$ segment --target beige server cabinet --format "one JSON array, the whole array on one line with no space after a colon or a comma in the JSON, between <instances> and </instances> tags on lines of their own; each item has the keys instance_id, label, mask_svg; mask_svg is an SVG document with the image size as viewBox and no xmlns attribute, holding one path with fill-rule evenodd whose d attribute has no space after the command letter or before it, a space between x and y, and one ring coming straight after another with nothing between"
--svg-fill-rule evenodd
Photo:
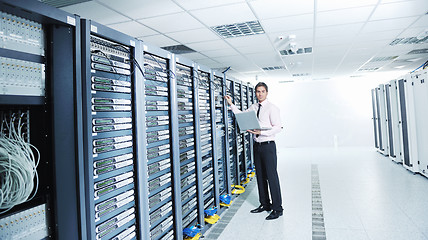
<instances>
[{"instance_id":1,"label":"beige server cabinet","mask_svg":"<svg viewBox=\"0 0 428 240\"><path fill-rule=\"evenodd\" d=\"M389 106L388 121L389 131L388 129L389 141L389 156L393 161L401 163L401 159L400 156L401 152L400 148L401 144L401 136L399 126L399 115L397 89L397 80L391 80L389 84L387 84L385 89L386 91L386 95L387 105Z\"/></svg>"},{"instance_id":2,"label":"beige server cabinet","mask_svg":"<svg viewBox=\"0 0 428 240\"><path fill-rule=\"evenodd\" d=\"M401 137L402 139L400 148L402 153L400 157L404 167L409 170L413 172L418 172L419 170L418 162L417 135L416 136L417 128L416 130L415 111L414 98L412 80L410 74L407 74L404 78L397 80L398 88L399 110L399 122Z\"/></svg>"},{"instance_id":3,"label":"beige server cabinet","mask_svg":"<svg viewBox=\"0 0 428 240\"><path fill-rule=\"evenodd\" d=\"M412 74L412 81L414 85L414 89L415 119L417 134L418 165L419 171L422 175L428 176L428 74L426 68L425 70L421 70Z\"/></svg>"},{"instance_id":4,"label":"beige server cabinet","mask_svg":"<svg viewBox=\"0 0 428 240\"><path fill-rule=\"evenodd\" d=\"M378 151L384 155L388 155L389 149L388 144L387 125L386 120L387 122L386 114L385 93L385 86L384 84L380 84L377 89L377 99L378 105L377 103L378 109L377 108L378 114L378 125L379 147Z\"/></svg>"}]
</instances>

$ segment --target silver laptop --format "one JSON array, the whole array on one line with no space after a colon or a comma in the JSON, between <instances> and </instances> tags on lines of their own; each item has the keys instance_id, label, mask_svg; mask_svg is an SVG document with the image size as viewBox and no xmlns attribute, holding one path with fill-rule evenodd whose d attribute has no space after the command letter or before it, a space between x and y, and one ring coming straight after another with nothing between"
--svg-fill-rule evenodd
<instances>
[{"instance_id":1,"label":"silver laptop","mask_svg":"<svg viewBox=\"0 0 428 240\"><path fill-rule=\"evenodd\" d=\"M272 128L261 128L261 127L257 118L256 113L255 111L250 111L246 112L236 113L235 116L237 122L241 133L243 133L247 131L248 130L269 130Z\"/></svg>"}]
</instances>

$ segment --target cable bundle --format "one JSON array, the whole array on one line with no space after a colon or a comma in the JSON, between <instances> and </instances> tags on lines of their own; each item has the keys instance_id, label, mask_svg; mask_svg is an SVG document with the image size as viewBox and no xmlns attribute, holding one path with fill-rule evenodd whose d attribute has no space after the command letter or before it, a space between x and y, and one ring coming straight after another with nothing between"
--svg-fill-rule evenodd
<instances>
[{"instance_id":1,"label":"cable bundle","mask_svg":"<svg viewBox=\"0 0 428 240\"><path fill-rule=\"evenodd\" d=\"M40 159L40 154L36 147L26 142L22 136L21 130L23 125L21 123L22 115L19 119L17 129L15 126L15 117L11 117L10 122L3 120L1 128L2 130L6 127L8 134L1 133L0 138L0 209L6 209L0 212L1 214L6 212L16 205L31 200L37 192L39 180L36 169ZM34 149L37 154L36 157L31 149Z\"/></svg>"}]
</instances>

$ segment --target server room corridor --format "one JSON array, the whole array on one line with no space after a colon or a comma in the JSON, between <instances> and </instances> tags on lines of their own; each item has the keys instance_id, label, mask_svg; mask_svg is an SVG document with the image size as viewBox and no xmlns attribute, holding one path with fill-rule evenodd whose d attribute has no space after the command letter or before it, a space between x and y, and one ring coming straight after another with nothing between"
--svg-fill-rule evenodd
<instances>
[{"instance_id":1,"label":"server room corridor","mask_svg":"<svg viewBox=\"0 0 428 240\"><path fill-rule=\"evenodd\" d=\"M321 211L312 207L313 182L319 177L326 240L401 240L405 239L420 240L428 240L428 230L426 226L428 219L428 179L420 175L403 170L403 167L378 153L372 148L278 148L278 170L280 178L283 198L284 215L276 220L270 221L264 220L268 213L253 214L248 211L259 206L256 182L254 178L248 186L245 195L238 198L228 211L221 215L222 220L207 231L204 239L235 240L276 239L298 240L307 239L319 239L315 236L320 228L317 224L318 220L313 222L312 215ZM316 231L313 237L313 226Z\"/></svg>"}]
</instances>

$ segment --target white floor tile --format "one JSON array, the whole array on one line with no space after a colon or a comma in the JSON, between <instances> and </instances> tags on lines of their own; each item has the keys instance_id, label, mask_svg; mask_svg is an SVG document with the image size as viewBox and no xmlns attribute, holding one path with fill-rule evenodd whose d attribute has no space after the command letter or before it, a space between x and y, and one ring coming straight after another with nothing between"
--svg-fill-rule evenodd
<instances>
[{"instance_id":1,"label":"white floor tile","mask_svg":"<svg viewBox=\"0 0 428 240\"><path fill-rule=\"evenodd\" d=\"M312 233L311 163L318 166L327 239L371 240L396 239L428 240L428 231L426 227L428 220L428 179L419 175L415 175L406 170L400 165L381 155L371 148L352 148L332 149L322 148L316 149L278 148L278 171L280 178L283 200L284 216L272 221L264 220L268 213L252 214L248 211L259 206L257 187L254 188L219 238L227 240L254 239L288 239L292 240L311 239Z\"/></svg>"}]
</instances>

